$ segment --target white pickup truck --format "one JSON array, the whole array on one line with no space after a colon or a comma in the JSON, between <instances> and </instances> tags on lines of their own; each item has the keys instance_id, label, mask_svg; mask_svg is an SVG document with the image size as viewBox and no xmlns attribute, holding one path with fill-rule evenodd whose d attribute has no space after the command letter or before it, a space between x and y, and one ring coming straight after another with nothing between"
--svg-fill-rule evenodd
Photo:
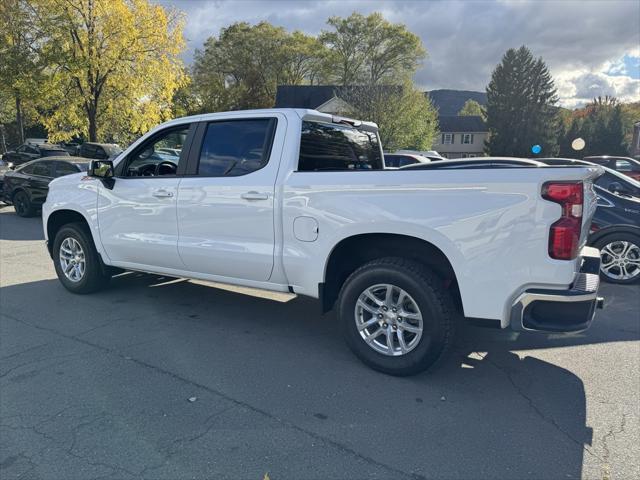
<instances>
[{"instance_id":1,"label":"white pickup truck","mask_svg":"<svg viewBox=\"0 0 640 480\"><path fill-rule=\"evenodd\" d=\"M181 118L163 124L136 141L114 161L93 160L89 173L72 175L53 180L43 211L44 231L58 277L67 290L84 294L101 288L117 268L261 288L319 298L325 312L335 307L348 344L358 357L373 368L394 375L415 374L437 361L453 339L454 318L463 316L491 326L520 330L566 332L587 329L601 300L598 296L599 252L584 245L596 203L591 181L601 173L600 167L525 167L495 166L458 170L441 161L424 170L386 170L376 125L301 109L277 109L219 113Z\"/></svg>"}]
</instances>

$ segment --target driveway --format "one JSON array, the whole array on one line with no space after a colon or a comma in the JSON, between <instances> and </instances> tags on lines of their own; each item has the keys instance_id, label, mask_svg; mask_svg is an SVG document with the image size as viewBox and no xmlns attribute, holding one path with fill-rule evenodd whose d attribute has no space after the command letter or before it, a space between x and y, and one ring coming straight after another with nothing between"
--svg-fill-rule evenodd
<instances>
[{"instance_id":1,"label":"driveway","mask_svg":"<svg viewBox=\"0 0 640 480\"><path fill-rule=\"evenodd\" d=\"M58 282L44 245L40 219L21 219L6 205L0 212L0 479L263 479L267 473L270 479L469 479L492 478L525 479L640 479L640 292L638 287L603 285L606 307L589 331L571 336L519 334L461 325L455 349L435 371L409 378L394 378L372 371L360 363L343 344L334 314L320 316L318 303L309 299L150 275L127 273L114 278L108 290L89 296L70 295Z\"/></svg>"}]
</instances>

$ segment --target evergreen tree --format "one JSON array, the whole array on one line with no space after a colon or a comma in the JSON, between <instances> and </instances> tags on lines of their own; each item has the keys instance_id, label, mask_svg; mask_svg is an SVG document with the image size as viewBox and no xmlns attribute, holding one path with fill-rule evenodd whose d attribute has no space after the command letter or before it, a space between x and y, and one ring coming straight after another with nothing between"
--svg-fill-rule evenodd
<instances>
[{"instance_id":1,"label":"evergreen tree","mask_svg":"<svg viewBox=\"0 0 640 480\"><path fill-rule=\"evenodd\" d=\"M558 100L552 77L547 67L541 58L535 59L527 47L523 46L518 49L509 49L503 57L501 62L492 73L492 77L487 89L487 123L490 135L486 145L487 152L491 155L519 156L526 157L531 156L531 146L540 145L544 156L556 155L558 151L558 110L555 106Z\"/></svg>"},{"instance_id":2,"label":"evergreen tree","mask_svg":"<svg viewBox=\"0 0 640 480\"><path fill-rule=\"evenodd\" d=\"M628 146L625 140L625 135L624 116L622 106L618 104L613 109L608 126L609 135L608 138L608 155L619 155L623 156L628 154Z\"/></svg>"},{"instance_id":3,"label":"evergreen tree","mask_svg":"<svg viewBox=\"0 0 640 480\"><path fill-rule=\"evenodd\" d=\"M561 156L617 155L627 155L627 141L626 136L629 122L625 121L625 117L623 107L615 97L597 97L583 109L573 112L574 117L570 127L561 140ZM570 147L573 140L580 137L584 139L586 145L583 151L576 152Z\"/></svg>"}]
</instances>

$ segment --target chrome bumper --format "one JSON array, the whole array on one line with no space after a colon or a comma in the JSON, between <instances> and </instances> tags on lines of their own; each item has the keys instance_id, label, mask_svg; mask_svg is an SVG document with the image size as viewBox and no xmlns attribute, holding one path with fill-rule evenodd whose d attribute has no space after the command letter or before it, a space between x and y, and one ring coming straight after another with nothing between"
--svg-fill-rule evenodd
<instances>
[{"instance_id":1,"label":"chrome bumper","mask_svg":"<svg viewBox=\"0 0 640 480\"><path fill-rule=\"evenodd\" d=\"M512 328L519 331L568 332L582 331L589 327L595 315L596 309L604 307L604 300L598 296L600 261L600 254L597 249L590 247L584 247L581 252L581 267L569 289L562 290L531 289L524 292L517 298L512 307L510 323Z\"/></svg>"}]
</instances>

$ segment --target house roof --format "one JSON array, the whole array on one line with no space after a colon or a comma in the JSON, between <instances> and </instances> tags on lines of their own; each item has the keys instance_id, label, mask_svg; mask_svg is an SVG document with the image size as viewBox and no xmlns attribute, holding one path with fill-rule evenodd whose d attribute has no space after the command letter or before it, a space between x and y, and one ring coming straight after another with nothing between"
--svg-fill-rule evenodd
<instances>
[{"instance_id":1,"label":"house roof","mask_svg":"<svg viewBox=\"0 0 640 480\"><path fill-rule=\"evenodd\" d=\"M426 93L439 111L440 132L486 132L487 128L480 116L456 116L468 98L478 100L482 104L486 104L486 95L481 92L446 90L437 90ZM346 87L335 85L282 85L277 88L275 108L299 108L316 109L336 97L340 98L340 91ZM446 115L443 111L452 111L452 114ZM345 88L367 88L358 86Z\"/></svg>"},{"instance_id":2,"label":"house roof","mask_svg":"<svg viewBox=\"0 0 640 480\"><path fill-rule=\"evenodd\" d=\"M444 133L454 132L452 133L461 132L487 132L488 130L485 123L480 116L467 116L445 115L441 115L439 118L439 130Z\"/></svg>"},{"instance_id":3,"label":"house roof","mask_svg":"<svg viewBox=\"0 0 640 480\"><path fill-rule=\"evenodd\" d=\"M429 97L441 116L455 116L462 109L467 100L474 100L484 107L487 102L486 92L482 92L461 90L441 89L439 90L433 90L425 93Z\"/></svg>"},{"instance_id":4,"label":"house roof","mask_svg":"<svg viewBox=\"0 0 640 480\"><path fill-rule=\"evenodd\" d=\"M334 85L280 85L277 89L275 104L275 108L304 108L315 109L337 95L334 93L341 87Z\"/></svg>"}]
</instances>

